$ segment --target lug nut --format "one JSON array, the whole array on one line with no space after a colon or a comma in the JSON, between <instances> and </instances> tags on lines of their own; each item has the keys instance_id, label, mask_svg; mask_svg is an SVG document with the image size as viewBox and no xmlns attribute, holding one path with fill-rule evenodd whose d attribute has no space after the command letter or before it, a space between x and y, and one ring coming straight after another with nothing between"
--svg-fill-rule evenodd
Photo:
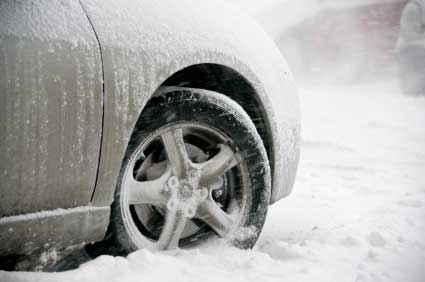
<instances>
[{"instance_id":1,"label":"lug nut","mask_svg":"<svg viewBox=\"0 0 425 282\"><path fill-rule=\"evenodd\" d=\"M177 189L179 185L179 182L178 177L174 176L173 176L169 178L167 183L169 188L173 189Z\"/></svg>"},{"instance_id":2,"label":"lug nut","mask_svg":"<svg viewBox=\"0 0 425 282\"><path fill-rule=\"evenodd\" d=\"M194 208L189 206L189 208L188 206L185 210L185 214L188 218L192 218L194 217L196 213Z\"/></svg>"},{"instance_id":3,"label":"lug nut","mask_svg":"<svg viewBox=\"0 0 425 282\"><path fill-rule=\"evenodd\" d=\"M167 207L169 210L173 210L176 209L176 208L178 204L178 203L176 199L170 199L167 203Z\"/></svg>"}]
</instances>

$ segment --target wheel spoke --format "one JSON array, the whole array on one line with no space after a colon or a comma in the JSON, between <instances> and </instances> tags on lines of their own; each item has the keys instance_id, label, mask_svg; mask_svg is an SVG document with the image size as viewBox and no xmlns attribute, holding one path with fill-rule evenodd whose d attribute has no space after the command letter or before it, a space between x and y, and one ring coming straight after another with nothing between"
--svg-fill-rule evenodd
<instances>
[{"instance_id":1,"label":"wheel spoke","mask_svg":"<svg viewBox=\"0 0 425 282\"><path fill-rule=\"evenodd\" d=\"M186 172L190 168L190 163L184 142L183 138L182 129L181 128L166 132L161 135L162 141L164 145L167 154L167 158L170 163L174 173L176 175L180 178L183 178Z\"/></svg>"},{"instance_id":2,"label":"wheel spoke","mask_svg":"<svg viewBox=\"0 0 425 282\"><path fill-rule=\"evenodd\" d=\"M229 232L232 227L233 223L233 219L216 204L216 203L209 199L205 200L198 208L196 217L200 219L210 226L220 237L225 237Z\"/></svg>"},{"instance_id":3,"label":"wheel spoke","mask_svg":"<svg viewBox=\"0 0 425 282\"><path fill-rule=\"evenodd\" d=\"M181 238L183 231L187 222L187 217L185 217L184 212L178 209L174 209L172 210L168 210L165 219L165 223L162 230L161 234L157 242L157 248L160 250L177 249L179 240Z\"/></svg>"},{"instance_id":4,"label":"wheel spoke","mask_svg":"<svg viewBox=\"0 0 425 282\"><path fill-rule=\"evenodd\" d=\"M226 172L235 166L239 163L237 156L229 146L225 145L221 145L221 148L218 154L211 159L201 164L201 174L202 180L206 181L215 179L221 176Z\"/></svg>"},{"instance_id":5,"label":"wheel spoke","mask_svg":"<svg viewBox=\"0 0 425 282\"><path fill-rule=\"evenodd\" d=\"M160 177L154 180L148 181L136 181L133 176L129 172L126 182L127 188L129 192L129 197L128 204L149 204L158 205L165 204L167 199L167 195L164 191L170 171L168 171Z\"/></svg>"}]
</instances>

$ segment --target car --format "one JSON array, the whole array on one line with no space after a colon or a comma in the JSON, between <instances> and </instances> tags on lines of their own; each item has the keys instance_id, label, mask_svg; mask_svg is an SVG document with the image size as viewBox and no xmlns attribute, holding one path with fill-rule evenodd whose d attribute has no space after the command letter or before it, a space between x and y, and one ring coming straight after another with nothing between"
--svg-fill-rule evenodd
<instances>
[{"instance_id":1,"label":"car","mask_svg":"<svg viewBox=\"0 0 425 282\"><path fill-rule=\"evenodd\" d=\"M317 11L302 20L283 30L276 40L281 51L286 57L297 80L314 84L327 82L336 83L351 83L372 81L383 77L396 76L397 54L395 47L400 28L400 17L407 0L376 0L370 1L334 0L323 0L318 3Z\"/></svg>"},{"instance_id":2,"label":"car","mask_svg":"<svg viewBox=\"0 0 425 282\"><path fill-rule=\"evenodd\" d=\"M425 95L425 1L421 0L412 0L407 3L403 10L400 21L400 31L397 46L400 86L401 90L406 94L411 95Z\"/></svg>"},{"instance_id":3,"label":"car","mask_svg":"<svg viewBox=\"0 0 425 282\"><path fill-rule=\"evenodd\" d=\"M249 248L255 244L264 223L269 205L289 195L293 187L300 151L300 112L296 85L285 60L270 38L255 22L228 3L215 1L173 0L154 1L136 0L6 0L0 2L0 209L0 253L1 257L36 254L99 242L109 238L111 244L124 253L144 248L156 251L195 246L217 236L238 247Z\"/></svg>"}]
</instances>

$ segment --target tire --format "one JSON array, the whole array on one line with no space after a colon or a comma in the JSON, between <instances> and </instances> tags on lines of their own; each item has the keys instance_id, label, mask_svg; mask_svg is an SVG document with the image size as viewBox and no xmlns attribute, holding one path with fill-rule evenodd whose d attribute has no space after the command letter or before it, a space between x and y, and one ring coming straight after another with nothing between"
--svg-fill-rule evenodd
<instances>
[{"instance_id":1,"label":"tire","mask_svg":"<svg viewBox=\"0 0 425 282\"><path fill-rule=\"evenodd\" d=\"M198 89L172 87L163 89L151 99L144 109L128 146L117 183L115 198L112 207L110 230L116 244L125 254L143 248L154 250L162 250L187 247L199 244L216 235L223 238L233 245L242 248L252 248L256 242L264 223L270 199L271 182L270 169L266 151L253 123L240 106L226 96L214 92Z\"/></svg>"}]
</instances>

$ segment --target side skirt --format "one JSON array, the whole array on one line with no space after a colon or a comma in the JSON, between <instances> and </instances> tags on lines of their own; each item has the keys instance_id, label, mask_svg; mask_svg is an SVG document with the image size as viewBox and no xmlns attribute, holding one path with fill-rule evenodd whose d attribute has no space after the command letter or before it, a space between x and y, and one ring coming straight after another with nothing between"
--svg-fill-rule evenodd
<instances>
[{"instance_id":1,"label":"side skirt","mask_svg":"<svg viewBox=\"0 0 425 282\"><path fill-rule=\"evenodd\" d=\"M72 245L99 241L104 238L109 223L110 215L110 207L100 207L85 206L68 209L59 209L6 217L0 218L0 255L17 254L30 254L36 252L54 248L59 249Z\"/></svg>"}]
</instances>

